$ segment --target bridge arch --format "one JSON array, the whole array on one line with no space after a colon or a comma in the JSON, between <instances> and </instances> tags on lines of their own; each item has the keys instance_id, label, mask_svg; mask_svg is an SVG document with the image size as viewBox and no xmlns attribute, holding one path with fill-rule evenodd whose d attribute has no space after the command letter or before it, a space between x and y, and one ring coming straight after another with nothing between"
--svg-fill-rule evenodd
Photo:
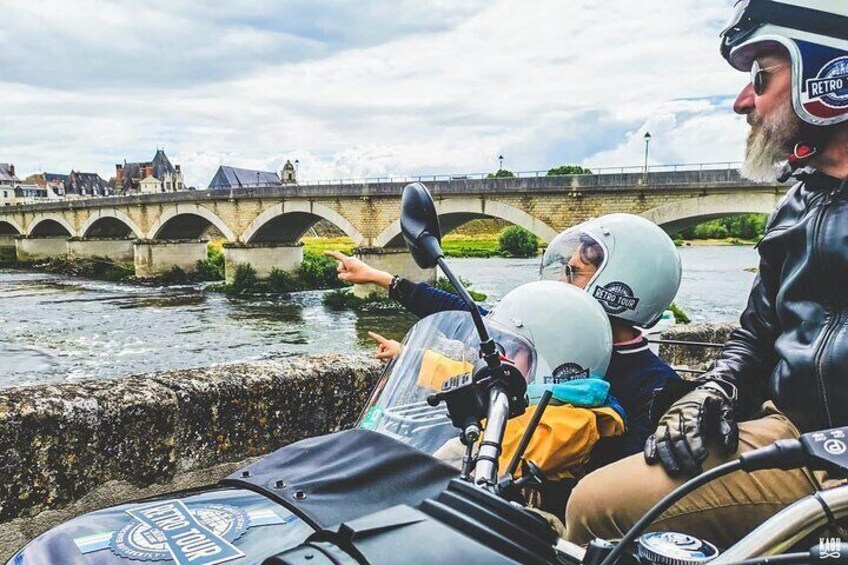
<instances>
[{"instance_id":1,"label":"bridge arch","mask_svg":"<svg viewBox=\"0 0 848 565\"><path fill-rule=\"evenodd\" d=\"M24 231L20 224L17 223L14 219L10 218L6 218L0 221L0 234L5 235L20 235L24 234Z\"/></svg>"},{"instance_id":2,"label":"bridge arch","mask_svg":"<svg viewBox=\"0 0 848 565\"><path fill-rule=\"evenodd\" d=\"M29 224L29 236L59 236L74 237L76 233L72 226L68 222L65 218L58 214L51 214L39 214L35 215Z\"/></svg>"},{"instance_id":3,"label":"bridge arch","mask_svg":"<svg viewBox=\"0 0 848 565\"><path fill-rule=\"evenodd\" d=\"M88 218L79 231L81 237L86 238L109 237L126 237L133 236L136 238L142 238L144 234L143 230L126 214L119 210L111 208L103 208L94 213Z\"/></svg>"},{"instance_id":4,"label":"bridge arch","mask_svg":"<svg viewBox=\"0 0 848 565\"><path fill-rule=\"evenodd\" d=\"M477 198L459 198L436 201L436 209L444 235L466 223L475 219L486 218L494 218L501 219L524 228L533 233L544 242L549 242L559 233L542 221L523 211L508 204L495 200L489 200ZM402 247L403 243L399 218L382 231L374 240L374 247Z\"/></svg>"},{"instance_id":5,"label":"bridge arch","mask_svg":"<svg viewBox=\"0 0 848 565\"><path fill-rule=\"evenodd\" d=\"M276 241L281 242L296 242L318 221L322 219L329 221L351 238L356 246L360 246L365 240L364 236L345 218L335 211L322 204L313 202L299 202L285 201L277 204L265 210L249 225L240 238L245 243Z\"/></svg>"},{"instance_id":6,"label":"bridge arch","mask_svg":"<svg viewBox=\"0 0 848 565\"><path fill-rule=\"evenodd\" d=\"M783 192L751 192L729 195L718 194L703 196L663 205L644 212L640 215L655 223L665 230L668 234L673 234L688 228L710 220L733 215L749 213L770 213L776 208L778 201L783 197Z\"/></svg>"},{"instance_id":7,"label":"bridge arch","mask_svg":"<svg viewBox=\"0 0 848 565\"><path fill-rule=\"evenodd\" d=\"M212 225L218 229L228 241L236 241L234 233L222 219L209 209L199 205L181 203L163 212L158 219L147 232L147 239L198 239Z\"/></svg>"}]
</instances>

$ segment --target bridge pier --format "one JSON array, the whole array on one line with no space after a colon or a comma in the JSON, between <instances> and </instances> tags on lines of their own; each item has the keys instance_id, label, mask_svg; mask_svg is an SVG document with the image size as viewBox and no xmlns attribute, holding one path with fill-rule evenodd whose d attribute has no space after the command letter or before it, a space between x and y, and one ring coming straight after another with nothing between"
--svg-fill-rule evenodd
<instances>
[{"instance_id":1,"label":"bridge pier","mask_svg":"<svg viewBox=\"0 0 848 565\"><path fill-rule=\"evenodd\" d=\"M18 237L14 234L0 234L0 263L8 261L14 261L16 257L16 249L15 238Z\"/></svg>"},{"instance_id":2,"label":"bridge pier","mask_svg":"<svg viewBox=\"0 0 848 565\"><path fill-rule=\"evenodd\" d=\"M23 262L39 261L46 260L58 257L66 257L68 252L68 236L18 236L15 241L15 247L17 260Z\"/></svg>"},{"instance_id":3,"label":"bridge pier","mask_svg":"<svg viewBox=\"0 0 848 565\"><path fill-rule=\"evenodd\" d=\"M131 264L134 262L134 254L133 241L128 239L108 238L110 239L79 239L73 238L68 241L68 256L70 259L99 257L113 260L120 263Z\"/></svg>"},{"instance_id":4,"label":"bridge pier","mask_svg":"<svg viewBox=\"0 0 848 565\"><path fill-rule=\"evenodd\" d=\"M250 244L235 242L237 243L224 243L223 248L225 267L225 275L227 283L232 283L238 264L249 264L254 268L259 279L268 278L273 268L291 272L296 271L302 263L303 257L303 245L299 243L258 243Z\"/></svg>"},{"instance_id":5,"label":"bridge pier","mask_svg":"<svg viewBox=\"0 0 848 565\"><path fill-rule=\"evenodd\" d=\"M196 270L197 261L206 260L208 256L207 249L207 242L199 240L138 240L133 242L135 272L137 277L155 277L166 273L175 266L180 268L187 272Z\"/></svg>"},{"instance_id":6,"label":"bridge pier","mask_svg":"<svg viewBox=\"0 0 848 565\"><path fill-rule=\"evenodd\" d=\"M416 264L406 248L358 248L353 251L356 257L373 267L416 282L427 282L433 284L436 280L436 269L420 269ZM355 296L362 298L367 297L370 293L386 294L385 290L373 284L360 285L356 284L353 291Z\"/></svg>"}]
</instances>

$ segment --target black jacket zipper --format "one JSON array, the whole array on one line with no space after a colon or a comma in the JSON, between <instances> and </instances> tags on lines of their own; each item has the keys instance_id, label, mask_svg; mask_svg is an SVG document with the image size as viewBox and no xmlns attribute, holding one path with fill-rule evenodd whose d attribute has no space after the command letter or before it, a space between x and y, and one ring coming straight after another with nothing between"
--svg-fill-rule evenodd
<instances>
[{"instance_id":1,"label":"black jacket zipper","mask_svg":"<svg viewBox=\"0 0 848 565\"><path fill-rule=\"evenodd\" d=\"M833 420L829 404L824 371L824 359L828 343L841 320L841 310L834 307L834 302L832 298L839 291L831 285L825 299L827 321L824 333L818 344L813 358L814 364L814 370L821 400L824 407L827 427L833 427ZM821 205L814 227L813 238L814 249L812 251L819 267L819 273L826 279L827 265L822 250L824 245L821 239L826 217L840 189L835 188L829 191Z\"/></svg>"}]
</instances>

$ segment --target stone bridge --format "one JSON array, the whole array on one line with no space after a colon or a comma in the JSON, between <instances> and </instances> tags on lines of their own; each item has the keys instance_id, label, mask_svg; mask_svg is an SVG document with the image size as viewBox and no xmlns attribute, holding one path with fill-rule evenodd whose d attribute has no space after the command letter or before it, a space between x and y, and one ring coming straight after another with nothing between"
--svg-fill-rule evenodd
<instances>
[{"instance_id":1,"label":"stone bridge","mask_svg":"<svg viewBox=\"0 0 848 565\"><path fill-rule=\"evenodd\" d=\"M275 267L291 270L299 266L303 252L298 240L319 220L330 221L355 242L360 256L391 271L419 278L424 277L404 254L399 222L402 182L379 183L308 185L169 193L55 202L0 208L0 247L15 247L18 260L38 260L61 255L76 257L100 256L135 264L137 276L154 276L176 265L190 270L207 255L204 237L214 229L224 237L228 272L237 264L250 262L262 277ZM498 218L527 229L546 242L562 230L588 218L612 212L628 212L642 215L672 233L710 219L741 213L770 212L787 189L785 185L752 183L742 179L734 169L608 174L486 179L458 179L426 183L435 199L444 234L477 218Z\"/></svg>"}]
</instances>

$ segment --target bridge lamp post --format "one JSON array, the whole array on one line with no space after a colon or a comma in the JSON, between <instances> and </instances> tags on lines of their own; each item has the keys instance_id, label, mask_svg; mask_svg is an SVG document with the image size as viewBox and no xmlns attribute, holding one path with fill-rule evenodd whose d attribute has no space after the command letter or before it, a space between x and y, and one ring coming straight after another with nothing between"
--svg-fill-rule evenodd
<instances>
[{"instance_id":1,"label":"bridge lamp post","mask_svg":"<svg viewBox=\"0 0 848 565\"><path fill-rule=\"evenodd\" d=\"M652 137L650 133L646 132L644 136L645 144L645 153L643 175L643 184L647 182L648 166L649 143Z\"/></svg>"},{"instance_id":2,"label":"bridge lamp post","mask_svg":"<svg viewBox=\"0 0 848 565\"><path fill-rule=\"evenodd\" d=\"M502 154L500 154L498 158L499 162L499 171L502 170L503 170L503 162L504 158Z\"/></svg>"}]
</instances>

